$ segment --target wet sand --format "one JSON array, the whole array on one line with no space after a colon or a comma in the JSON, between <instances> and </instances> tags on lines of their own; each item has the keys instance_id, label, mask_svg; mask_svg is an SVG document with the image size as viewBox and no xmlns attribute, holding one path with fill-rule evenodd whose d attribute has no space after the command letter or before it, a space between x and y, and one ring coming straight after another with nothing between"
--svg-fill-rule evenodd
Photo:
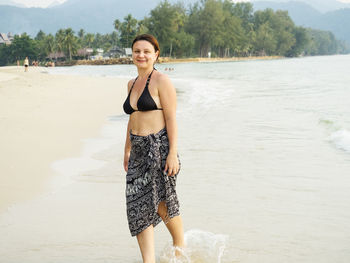
<instances>
[{"instance_id":1,"label":"wet sand","mask_svg":"<svg viewBox=\"0 0 350 263\"><path fill-rule=\"evenodd\" d=\"M41 67L30 67L28 72L24 72L24 67L0 67L0 195L0 214L14 204L31 199L45 191L47 183L52 177L57 176L50 166L56 160L79 155L83 145L83 139L98 135L102 126L107 122L108 116L120 114L122 110L122 103L125 98L127 80L113 77L96 77L57 75L47 74L48 69Z\"/></svg>"}]
</instances>

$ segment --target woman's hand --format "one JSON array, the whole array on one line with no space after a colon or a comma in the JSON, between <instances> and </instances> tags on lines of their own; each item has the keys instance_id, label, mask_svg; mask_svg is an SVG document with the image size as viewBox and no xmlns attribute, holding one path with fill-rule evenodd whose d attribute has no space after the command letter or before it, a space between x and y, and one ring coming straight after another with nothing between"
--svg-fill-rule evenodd
<instances>
[{"instance_id":1,"label":"woman's hand","mask_svg":"<svg viewBox=\"0 0 350 263\"><path fill-rule=\"evenodd\" d=\"M124 159L123 166L124 164L124 169L127 173L128 169L128 165L130 154L130 152L125 152L124 155Z\"/></svg>"},{"instance_id":2,"label":"woman's hand","mask_svg":"<svg viewBox=\"0 0 350 263\"><path fill-rule=\"evenodd\" d=\"M179 161L177 155L178 154L171 154L169 153L166 160L166 166L165 164L164 174L165 172L167 176L173 176L179 172Z\"/></svg>"}]
</instances>

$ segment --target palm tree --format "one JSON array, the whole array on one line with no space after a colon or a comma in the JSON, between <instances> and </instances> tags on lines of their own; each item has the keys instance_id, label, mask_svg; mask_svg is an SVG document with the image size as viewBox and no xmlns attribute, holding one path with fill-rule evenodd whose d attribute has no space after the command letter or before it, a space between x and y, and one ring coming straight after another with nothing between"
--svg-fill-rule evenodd
<instances>
[{"instance_id":1,"label":"palm tree","mask_svg":"<svg viewBox=\"0 0 350 263\"><path fill-rule=\"evenodd\" d=\"M70 60L72 60L72 56L77 50L77 40L75 34L74 36L74 31L70 28L69 28L65 30L61 29L58 31L57 32L55 37L56 39L57 51L63 52L69 56Z\"/></svg>"},{"instance_id":2,"label":"palm tree","mask_svg":"<svg viewBox=\"0 0 350 263\"><path fill-rule=\"evenodd\" d=\"M84 39L85 33L84 29L80 29L78 32L78 38L79 36L78 40L79 46L83 46L84 44Z\"/></svg>"},{"instance_id":3,"label":"palm tree","mask_svg":"<svg viewBox=\"0 0 350 263\"><path fill-rule=\"evenodd\" d=\"M94 41L94 37L95 39L94 34L88 33L87 35L86 33L85 40L86 38L86 43L87 43L89 48L91 48L91 45Z\"/></svg>"},{"instance_id":4,"label":"palm tree","mask_svg":"<svg viewBox=\"0 0 350 263\"><path fill-rule=\"evenodd\" d=\"M51 34L50 34L46 36L44 42L44 48L47 54L50 54L54 52L55 50L55 40L53 35Z\"/></svg>"},{"instance_id":5,"label":"palm tree","mask_svg":"<svg viewBox=\"0 0 350 263\"><path fill-rule=\"evenodd\" d=\"M82 39L84 38L85 33L84 29L80 29L78 33L79 38Z\"/></svg>"},{"instance_id":6,"label":"palm tree","mask_svg":"<svg viewBox=\"0 0 350 263\"><path fill-rule=\"evenodd\" d=\"M69 53L68 54L71 61L72 59L72 54L76 53L77 49L77 40L75 35L74 34L74 30L73 32L72 28L69 28L65 30L64 35L64 43L65 51Z\"/></svg>"},{"instance_id":7,"label":"palm tree","mask_svg":"<svg viewBox=\"0 0 350 263\"><path fill-rule=\"evenodd\" d=\"M124 18L125 22L123 22L123 29L122 35L124 33L125 42L125 46L129 47L131 44L131 39L136 33L137 20L134 18L133 18L131 14L129 14Z\"/></svg>"},{"instance_id":8,"label":"palm tree","mask_svg":"<svg viewBox=\"0 0 350 263\"><path fill-rule=\"evenodd\" d=\"M140 20L139 22L138 20L137 27L137 35L147 33L148 30L145 24L145 21L144 20Z\"/></svg>"},{"instance_id":9,"label":"palm tree","mask_svg":"<svg viewBox=\"0 0 350 263\"><path fill-rule=\"evenodd\" d=\"M56 45L57 47L57 51L63 52L64 50L64 37L65 31L63 29L59 29L56 33L55 38Z\"/></svg>"},{"instance_id":10,"label":"palm tree","mask_svg":"<svg viewBox=\"0 0 350 263\"><path fill-rule=\"evenodd\" d=\"M118 44L118 40L119 38L117 32L113 31L110 36L110 41L111 39L112 46L116 46Z\"/></svg>"},{"instance_id":11,"label":"palm tree","mask_svg":"<svg viewBox=\"0 0 350 263\"><path fill-rule=\"evenodd\" d=\"M121 21L120 23L119 19L116 19L113 24L114 27L116 31L119 31L121 25Z\"/></svg>"}]
</instances>

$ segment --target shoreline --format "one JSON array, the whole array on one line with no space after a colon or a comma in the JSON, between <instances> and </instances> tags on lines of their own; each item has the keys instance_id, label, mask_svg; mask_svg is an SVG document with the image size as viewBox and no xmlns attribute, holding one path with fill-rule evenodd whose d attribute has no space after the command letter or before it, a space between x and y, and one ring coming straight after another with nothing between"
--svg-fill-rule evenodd
<instances>
[{"instance_id":1,"label":"shoreline","mask_svg":"<svg viewBox=\"0 0 350 263\"><path fill-rule=\"evenodd\" d=\"M198 63L205 62L229 62L240 61L263 60L267 60L282 59L286 57L280 56L250 56L248 57L233 57L219 58L221 57L213 58L202 57L186 58L180 58L160 57L157 63L161 64L168 63L187 63L200 62ZM77 60L61 62L59 61L56 62L56 66L65 66L88 65L114 65L133 64L131 57L124 58L113 58L107 59L85 60Z\"/></svg>"},{"instance_id":2,"label":"shoreline","mask_svg":"<svg viewBox=\"0 0 350 263\"><path fill-rule=\"evenodd\" d=\"M242 61L261 60L267 60L282 59L286 57L278 56L251 56L249 57L239 57L219 58L204 58L206 57L200 58L188 58L180 59L166 58L168 57L163 58L159 58L159 63L183 63L200 62L198 63L205 62L225 62Z\"/></svg>"},{"instance_id":3,"label":"shoreline","mask_svg":"<svg viewBox=\"0 0 350 263\"><path fill-rule=\"evenodd\" d=\"M23 67L12 66L8 67L0 67L0 142L1 146L0 155L0 214L12 205L34 198L47 190L47 185L52 178L59 175L50 166L55 161L76 156L81 153L84 144L83 140L99 135L101 129L108 121L108 116L122 114L122 103L126 93L127 80L115 77L99 77L47 74L46 67L30 67L29 72L24 72Z\"/></svg>"}]
</instances>

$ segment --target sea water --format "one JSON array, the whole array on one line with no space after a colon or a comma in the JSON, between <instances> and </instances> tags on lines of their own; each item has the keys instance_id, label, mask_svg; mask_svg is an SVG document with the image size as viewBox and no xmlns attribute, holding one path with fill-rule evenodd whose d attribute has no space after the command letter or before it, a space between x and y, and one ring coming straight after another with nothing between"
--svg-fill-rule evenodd
<instances>
[{"instance_id":1,"label":"sea water","mask_svg":"<svg viewBox=\"0 0 350 263\"><path fill-rule=\"evenodd\" d=\"M166 64L156 65L158 70L169 75L177 90L177 117L179 129L178 145L182 166L177 185L187 245L180 260L173 259L175 248L171 246L171 239L164 225L156 226L155 233L157 262L227 263L232 262L350 262L350 254L350 76L348 72L350 60L348 55L237 62ZM122 168L127 116L123 115L107 116L108 124L101 128L101 136L87 140L81 156L54 162L51 167L61 174L52 180L49 193L30 202L11 207L8 211L0 216L0 262L75 262L141 262L136 239L129 236L125 208L125 173ZM114 65L110 66L80 66L48 69L50 74L74 74L104 76L136 77L137 73L134 65Z\"/></svg>"}]
</instances>

